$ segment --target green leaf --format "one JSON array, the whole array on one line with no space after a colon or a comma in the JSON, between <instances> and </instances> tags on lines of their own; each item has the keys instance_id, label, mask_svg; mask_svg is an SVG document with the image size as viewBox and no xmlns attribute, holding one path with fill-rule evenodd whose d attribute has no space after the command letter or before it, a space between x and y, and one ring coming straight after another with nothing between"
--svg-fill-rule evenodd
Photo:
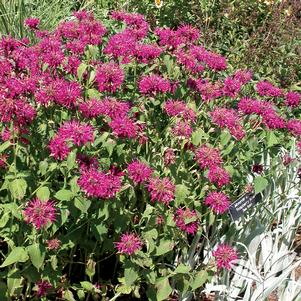
<instances>
[{"instance_id":1,"label":"green leaf","mask_svg":"<svg viewBox=\"0 0 301 301\"><path fill-rule=\"evenodd\" d=\"M24 197L26 193L27 185L26 181L23 179L16 179L9 183L9 188L13 198L20 200Z\"/></svg>"},{"instance_id":2,"label":"green leaf","mask_svg":"<svg viewBox=\"0 0 301 301\"><path fill-rule=\"evenodd\" d=\"M43 201L45 201L49 200L50 194L49 188L47 187L40 187L37 192L36 194L39 199Z\"/></svg>"},{"instance_id":3,"label":"green leaf","mask_svg":"<svg viewBox=\"0 0 301 301\"><path fill-rule=\"evenodd\" d=\"M73 293L69 290L65 290L63 296L64 300L71 301L76 301L74 298L74 297Z\"/></svg>"},{"instance_id":4,"label":"green leaf","mask_svg":"<svg viewBox=\"0 0 301 301\"><path fill-rule=\"evenodd\" d=\"M92 260L94 259L92 259L90 258L87 263L85 271L86 275L89 277L90 281L92 281L94 274L95 276L95 272L96 262Z\"/></svg>"},{"instance_id":5,"label":"green leaf","mask_svg":"<svg viewBox=\"0 0 301 301\"><path fill-rule=\"evenodd\" d=\"M87 213L89 208L90 208L91 204L91 201L87 199L75 198L74 202L74 206L82 213Z\"/></svg>"},{"instance_id":6,"label":"green leaf","mask_svg":"<svg viewBox=\"0 0 301 301\"><path fill-rule=\"evenodd\" d=\"M165 278L159 278L157 282L156 283L157 295L156 293L157 301L159 301L166 300L172 292L172 289L169 283L169 281L167 277L163 277Z\"/></svg>"},{"instance_id":7,"label":"green leaf","mask_svg":"<svg viewBox=\"0 0 301 301\"><path fill-rule=\"evenodd\" d=\"M80 283L82 287L83 288L87 291L89 292L93 291L94 287L93 284L87 281L84 281L80 282Z\"/></svg>"},{"instance_id":8,"label":"green leaf","mask_svg":"<svg viewBox=\"0 0 301 301\"><path fill-rule=\"evenodd\" d=\"M220 136L221 144L223 146L227 145L231 139L232 136L231 135L228 131L223 131Z\"/></svg>"},{"instance_id":9,"label":"green leaf","mask_svg":"<svg viewBox=\"0 0 301 301\"><path fill-rule=\"evenodd\" d=\"M201 142L203 137L204 137L204 131L202 129L198 129L192 133L191 139L192 143L196 146L200 145Z\"/></svg>"},{"instance_id":10,"label":"green leaf","mask_svg":"<svg viewBox=\"0 0 301 301\"><path fill-rule=\"evenodd\" d=\"M179 205L184 202L187 197L189 194L189 189L183 184L179 184L177 185L176 186L175 195L175 199L176 205Z\"/></svg>"},{"instance_id":11,"label":"green leaf","mask_svg":"<svg viewBox=\"0 0 301 301\"><path fill-rule=\"evenodd\" d=\"M173 251L174 246L174 242L170 240L161 239L160 242L159 246L157 246L156 250L156 254L154 255L159 256L165 254L171 251L172 249Z\"/></svg>"},{"instance_id":12,"label":"green leaf","mask_svg":"<svg viewBox=\"0 0 301 301\"><path fill-rule=\"evenodd\" d=\"M59 190L55 195L55 198L61 201L70 201L71 199L74 195L70 190L62 189L63 190Z\"/></svg>"},{"instance_id":13,"label":"green leaf","mask_svg":"<svg viewBox=\"0 0 301 301\"><path fill-rule=\"evenodd\" d=\"M43 162L42 160L39 164L39 170L41 173L41 175L45 175L47 171L48 167L48 163L45 159Z\"/></svg>"},{"instance_id":14,"label":"green leaf","mask_svg":"<svg viewBox=\"0 0 301 301\"><path fill-rule=\"evenodd\" d=\"M194 279L191 284L190 287L191 285L192 290L194 290L200 287L207 281L208 277L208 273L204 270L200 271L199 271L194 278Z\"/></svg>"},{"instance_id":15,"label":"green leaf","mask_svg":"<svg viewBox=\"0 0 301 301\"><path fill-rule=\"evenodd\" d=\"M174 273L181 274L179 273L185 274L189 273L191 269L191 267L183 264L180 264L174 271Z\"/></svg>"},{"instance_id":16,"label":"green leaf","mask_svg":"<svg viewBox=\"0 0 301 301\"><path fill-rule=\"evenodd\" d=\"M269 131L267 134L267 143L268 147L270 147L274 145L279 144L279 141L277 137L274 133L273 131Z\"/></svg>"},{"instance_id":17,"label":"green leaf","mask_svg":"<svg viewBox=\"0 0 301 301\"><path fill-rule=\"evenodd\" d=\"M25 249L22 247L15 247L7 257L0 267L2 268L10 265L17 262L26 262L28 259L29 258L27 253Z\"/></svg>"},{"instance_id":18,"label":"green leaf","mask_svg":"<svg viewBox=\"0 0 301 301\"><path fill-rule=\"evenodd\" d=\"M8 141L4 142L4 143L0 145L0 153L4 152L7 148L10 148L8 147L12 144L11 143L10 141Z\"/></svg>"},{"instance_id":19,"label":"green leaf","mask_svg":"<svg viewBox=\"0 0 301 301\"><path fill-rule=\"evenodd\" d=\"M127 295L131 293L132 292L132 288L125 285L120 285L122 286L118 286L116 290L117 293L125 294Z\"/></svg>"},{"instance_id":20,"label":"green leaf","mask_svg":"<svg viewBox=\"0 0 301 301\"><path fill-rule=\"evenodd\" d=\"M77 71L77 75L80 82L81 81L84 73L86 70L88 66L87 64L83 63L81 63L78 67Z\"/></svg>"},{"instance_id":21,"label":"green leaf","mask_svg":"<svg viewBox=\"0 0 301 301\"><path fill-rule=\"evenodd\" d=\"M42 266L44 262L45 256L45 250L42 250L41 246L40 245L36 243L27 247L27 250L31 261L34 266L39 270Z\"/></svg>"},{"instance_id":22,"label":"green leaf","mask_svg":"<svg viewBox=\"0 0 301 301\"><path fill-rule=\"evenodd\" d=\"M18 269L14 269L9 271L7 279L7 287L9 296L13 296L13 295L21 292L21 288L23 287L22 283L22 279L23 279Z\"/></svg>"},{"instance_id":23,"label":"green leaf","mask_svg":"<svg viewBox=\"0 0 301 301\"><path fill-rule=\"evenodd\" d=\"M3 215L1 211L0 225L0 229L1 228L5 227L10 218L10 216L9 212L5 212Z\"/></svg>"},{"instance_id":24,"label":"green leaf","mask_svg":"<svg viewBox=\"0 0 301 301\"><path fill-rule=\"evenodd\" d=\"M133 266L131 266L127 268L126 267L124 272L125 282L126 286L130 286L129 287L133 285L136 280L137 280L139 276L137 272L135 271Z\"/></svg>"},{"instance_id":25,"label":"green leaf","mask_svg":"<svg viewBox=\"0 0 301 301\"><path fill-rule=\"evenodd\" d=\"M268 185L269 184L267 179L261 176L259 176L255 178L254 182L255 194L262 192Z\"/></svg>"},{"instance_id":26,"label":"green leaf","mask_svg":"<svg viewBox=\"0 0 301 301\"><path fill-rule=\"evenodd\" d=\"M68 170L70 170L74 167L76 160L76 151L72 151L71 154L70 152L67 158L67 166Z\"/></svg>"}]
</instances>

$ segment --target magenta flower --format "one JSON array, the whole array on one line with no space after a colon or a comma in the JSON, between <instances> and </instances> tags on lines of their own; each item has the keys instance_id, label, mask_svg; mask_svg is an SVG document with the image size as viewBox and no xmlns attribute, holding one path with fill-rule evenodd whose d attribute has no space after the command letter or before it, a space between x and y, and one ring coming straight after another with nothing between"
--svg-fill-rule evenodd
<instances>
[{"instance_id":1,"label":"magenta flower","mask_svg":"<svg viewBox=\"0 0 301 301\"><path fill-rule=\"evenodd\" d=\"M241 83L238 81L229 77L227 77L224 82L223 93L226 96L233 98L237 97L237 96L240 91L241 87Z\"/></svg>"},{"instance_id":2,"label":"magenta flower","mask_svg":"<svg viewBox=\"0 0 301 301\"><path fill-rule=\"evenodd\" d=\"M95 78L98 85L98 88L100 92L114 92L121 87L122 84L124 80L124 73L120 66L113 62L108 62L110 63L104 63L98 67L96 74L96 78Z\"/></svg>"},{"instance_id":3,"label":"magenta flower","mask_svg":"<svg viewBox=\"0 0 301 301\"><path fill-rule=\"evenodd\" d=\"M52 223L55 221L56 217L56 211L55 204L54 202L49 200L47 201L41 201L40 199L36 198L27 203L26 207L23 211L24 218L25 222L30 223L37 229L44 228L48 223Z\"/></svg>"},{"instance_id":4,"label":"magenta flower","mask_svg":"<svg viewBox=\"0 0 301 301\"><path fill-rule=\"evenodd\" d=\"M223 94L222 87L220 83L218 82L212 83L206 80L200 79L195 81L196 89L201 94L202 98L203 101L206 102L216 99L222 96Z\"/></svg>"},{"instance_id":5,"label":"magenta flower","mask_svg":"<svg viewBox=\"0 0 301 301\"><path fill-rule=\"evenodd\" d=\"M261 101L259 100L246 97L244 97L239 101L238 106L239 110L243 112L245 114L256 114L260 115L261 114L265 111L268 110L273 109L271 103L270 103L266 101Z\"/></svg>"},{"instance_id":6,"label":"magenta flower","mask_svg":"<svg viewBox=\"0 0 301 301\"><path fill-rule=\"evenodd\" d=\"M285 99L285 103L287 106L294 107L298 107L300 103L301 97L301 95L299 93L295 92L288 92Z\"/></svg>"},{"instance_id":7,"label":"magenta flower","mask_svg":"<svg viewBox=\"0 0 301 301\"><path fill-rule=\"evenodd\" d=\"M217 265L218 268L220 269L225 268L229 270L231 269L231 262L237 259L238 259L238 255L236 251L230 246L226 244L220 244L212 254L215 258Z\"/></svg>"},{"instance_id":8,"label":"magenta flower","mask_svg":"<svg viewBox=\"0 0 301 301\"><path fill-rule=\"evenodd\" d=\"M176 159L176 156L173 149L169 148L165 150L164 155L164 165L167 166L168 166L175 163Z\"/></svg>"},{"instance_id":9,"label":"magenta flower","mask_svg":"<svg viewBox=\"0 0 301 301\"><path fill-rule=\"evenodd\" d=\"M160 76L156 75L149 75L141 78L139 82L139 89L140 93L150 95L154 95L158 93L166 93L171 91L171 86L169 81Z\"/></svg>"},{"instance_id":10,"label":"magenta flower","mask_svg":"<svg viewBox=\"0 0 301 301\"><path fill-rule=\"evenodd\" d=\"M47 241L47 248L50 250L57 250L61 245L61 241L55 238L54 239L48 240Z\"/></svg>"},{"instance_id":11,"label":"magenta flower","mask_svg":"<svg viewBox=\"0 0 301 301\"><path fill-rule=\"evenodd\" d=\"M135 50L137 41L135 37L131 34L130 33L125 31L111 36L104 50L104 53L107 54L112 55L115 59L122 58L122 63L126 63L130 62L135 53Z\"/></svg>"},{"instance_id":12,"label":"magenta flower","mask_svg":"<svg viewBox=\"0 0 301 301\"><path fill-rule=\"evenodd\" d=\"M270 82L266 81L261 81L257 83L256 87L258 92L260 96L278 97L280 97L283 95L283 91L280 88L273 86Z\"/></svg>"},{"instance_id":13,"label":"magenta flower","mask_svg":"<svg viewBox=\"0 0 301 301\"><path fill-rule=\"evenodd\" d=\"M106 173L95 169L91 169L89 170L82 170L80 177L77 182L81 189L85 192L87 196L92 197L106 199L113 198L120 189L121 187L121 177L114 175L110 173Z\"/></svg>"},{"instance_id":14,"label":"magenta flower","mask_svg":"<svg viewBox=\"0 0 301 301\"><path fill-rule=\"evenodd\" d=\"M180 208L176 210L176 214L174 216L174 220L176 224L177 227L181 230L189 234L195 234L197 231L199 225L199 221L197 215L195 211L188 208L184 209Z\"/></svg>"},{"instance_id":15,"label":"magenta flower","mask_svg":"<svg viewBox=\"0 0 301 301\"><path fill-rule=\"evenodd\" d=\"M50 151L50 155L54 157L57 160L62 160L66 159L71 150L70 149L67 144L64 138L57 136L53 137L49 143L48 147Z\"/></svg>"},{"instance_id":16,"label":"magenta flower","mask_svg":"<svg viewBox=\"0 0 301 301\"><path fill-rule=\"evenodd\" d=\"M251 71L249 70L237 70L234 75L233 78L239 82L243 85L247 83L252 79L253 75Z\"/></svg>"},{"instance_id":17,"label":"magenta flower","mask_svg":"<svg viewBox=\"0 0 301 301\"><path fill-rule=\"evenodd\" d=\"M183 43L183 38L181 38L180 34L179 34L175 31L169 28L156 28L154 32L159 38L159 45L161 46L165 46L168 48L175 49Z\"/></svg>"},{"instance_id":18,"label":"magenta flower","mask_svg":"<svg viewBox=\"0 0 301 301\"><path fill-rule=\"evenodd\" d=\"M38 297L42 297L46 296L48 290L52 288L52 285L46 280L40 280L36 283L38 288L38 289L37 293Z\"/></svg>"},{"instance_id":19,"label":"magenta flower","mask_svg":"<svg viewBox=\"0 0 301 301\"><path fill-rule=\"evenodd\" d=\"M206 145L203 145L197 149L195 153L196 160L202 169L204 169L212 167L219 165L221 165L223 161L220 154L219 150L215 148L212 148Z\"/></svg>"},{"instance_id":20,"label":"magenta flower","mask_svg":"<svg viewBox=\"0 0 301 301\"><path fill-rule=\"evenodd\" d=\"M137 136L137 127L133 121L130 118L126 117L118 117L114 119L109 123L114 135L120 138L136 138Z\"/></svg>"},{"instance_id":21,"label":"magenta flower","mask_svg":"<svg viewBox=\"0 0 301 301\"><path fill-rule=\"evenodd\" d=\"M137 160L129 164L127 169L129 178L136 184L139 184L148 181L153 171L152 170L148 165Z\"/></svg>"},{"instance_id":22,"label":"magenta flower","mask_svg":"<svg viewBox=\"0 0 301 301\"><path fill-rule=\"evenodd\" d=\"M214 167L210 167L208 174L208 178L211 183L217 184L218 187L221 187L230 183L230 175L226 170L221 167L217 166L212 166Z\"/></svg>"},{"instance_id":23,"label":"magenta flower","mask_svg":"<svg viewBox=\"0 0 301 301\"><path fill-rule=\"evenodd\" d=\"M140 44L140 43L136 45L135 54L134 54L138 62L145 63L145 64L149 63L155 59L159 57L162 52L162 49L156 45L154 44Z\"/></svg>"},{"instance_id":24,"label":"magenta flower","mask_svg":"<svg viewBox=\"0 0 301 301\"><path fill-rule=\"evenodd\" d=\"M176 31L176 34L180 39L183 42L181 43L190 44L195 42L199 39L200 35L200 30L197 28L187 24L183 24L185 25L181 25Z\"/></svg>"},{"instance_id":25,"label":"magenta flower","mask_svg":"<svg viewBox=\"0 0 301 301\"><path fill-rule=\"evenodd\" d=\"M165 103L164 108L164 109L168 116L174 117L172 116L182 117L187 120L187 119L193 122L196 120L196 113L190 108L184 102L180 100L169 100Z\"/></svg>"},{"instance_id":26,"label":"magenta flower","mask_svg":"<svg viewBox=\"0 0 301 301\"><path fill-rule=\"evenodd\" d=\"M189 121L184 121L178 120L172 129L172 133L176 136L182 139L185 138L189 139L191 135L193 131L193 130L191 126Z\"/></svg>"},{"instance_id":27,"label":"magenta flower","mask_svg":"<svg viewBox=\"0 0 301 301\"><path fill-rule=\"evenodd\" d=\"M205 65L210 69L214 71L221 71L226 69L227 67L227 62L225 58L219 54L206 50L204 47L200 46L195 46L191 47L191 53L197 60Z\"/></svg>"},{"instance_id":28,"label":"magenta flower","mask_svg":"<svg viewBox=\"0 0 301 301\"><path fill-rule=\"evenodd\" d=\"M207 205L216 213L219 214L221 214L225 212L229 209L230 203L229 197L222 192L210 192L205 199L204 202Z\"/></svg>"},{"instance_id":29,"label":"magenta flower","mask_svg":"<svg viewBox=\"0 0 301 301\"><path fill-rule=\"evenodd\" d=\"M31 29L38 29L38 27L40 23L40 19L36 18L27 18L26 20L25 18L24 25L30 28Z\"/></svg>"},{"instance_id":30,"label":"magenta flower","mask_svg":"<svg viewBox=\"0 0 301 301\"><path fill-rule=\"evenodd\" d=\"M132 255L141 249L143 244L139 236L134 233L124 233L126 234L122 234L119 242L115 242L116 247L119 253L123 254Z\"/></svg>"},{"instance_id":31,"label":"magenta flower","mask_svg":"<svg viewBox=\"0 0 301 301\"><path fill-rule=\"evenodd\" d=\"M212 111L210 115L211 115L212 122L217 125L221 128L227 128L233 137L234 136L237 140L241 140L245 135L245 131L240 123L240 119L237 115L237 111L233 109L221 108L218 107Z\"/></svg>"},{"instance_id":32,"label":"magenta flower","mask_svg":"<svg viewBox=\"0 0 301 301\"><path fill-rule=\"evenodd\" d=\"M287 129L295 136L299 136L300 138L301 134L301 120L297 119L290 119L287 123Z\"/></svg>"},{"instance_id":33,"label":"magenta flower","mask_svg":"<svg viewBox=\"0 0 301 301\"><path fill-rule=\"evenodd\" d=\"M94 141L94 133L93 135L94 130L92 126L90 124L84 123L79 123L81 122L75 120L71 120L66 122L60 127L58 132L58 136L66 140L70 140L77 146L81 146Z\"/></svg>"},{"instance_id":34,"label":"magenta flower","mask_svg":"<svg viewBox=\"0 0 301 301\"><path fill-rule=\"evenodd\" d=\"M162 180L158 177L151 179L148 185L148 191L150 192L151 200L152 202L156 201L161 202L167 205L174 199L175 189L175 185L171 182L169 178L165 177Z\"/></svg>"}]
</instances>

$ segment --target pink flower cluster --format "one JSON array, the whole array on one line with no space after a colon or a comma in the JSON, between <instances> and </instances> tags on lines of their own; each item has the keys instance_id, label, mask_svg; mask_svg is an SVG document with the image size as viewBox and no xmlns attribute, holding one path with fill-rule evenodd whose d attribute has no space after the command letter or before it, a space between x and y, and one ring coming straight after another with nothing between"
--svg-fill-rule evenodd
<instances>
[{"instance_id":1,"label":"pink flower cluster","mask_svg":"<svg viewBox=\"0 0 301 301\"><path fill-rule=\"evenodd\" d=\"M229 270L231 269L231 262L238 259L238 255L236 251L230 246L226 244L221 244L217 246L216 250L213 251L213 255L215 258L217 265L218 268L220 269L225 268Z\"/></svg>"},{"instance_id":2,"label":"pink flower cluster","mask_svg":"<svg viewBox=\"0 0 301 301\"><path fill-rule=\"evenodd\" d=\"M85 193L88 197L92 197L104 199L109 199L115 197L116 193L120 190L121 186L121 176L112 174L113 173L107 173L93 168L89 170L82 170L79 178L77 182L80 187Z\"/></svg>"},{"instance_id":3,"label":"pink flower cluster","mask_svg":"<svg viewBox=\"0 0 301 301\"><path fill-rule=\"evenodd\" d=\"M56 211L55 204L54 202L49 200L45 201L41 201L40 199L36 198L27 203L26 207L23 211L24 220L28 223L32 224L38 230L46 227L48 223L53 223L56 219Z\"/></svg>"},{"instance_id":4,"label":"pink flower cluster","mask_svg":"<svg viewBox=\"0 0 301 301\"><path fill-rule=\"evenodd\" d=\"M136 184L144 183L148 181L150 178L153 171L152 170L148 165L144 163L137 160L136 160L129 164L128 165L127 169L129 178Z\"/></svg>"},{"instance_id":5,"label":"pink flower cluster","mask_svg":"<svg viewBox=\"0 0 301 301\"><path fill-rule=\"evenodd\" d=\"M224 213L229 209L230 203L229 197L222 192L217 192L213 191L208 194L204 201L204 203L210 207L215 213L220 214Z\"/></svg>"},{"instance_id":6,"label":"pink flower cluster","mask_svg":"<svg viewBox=\"0 0 301 301\"><path fill-rule=\"evenodd\" d=\"M67 157L71 150L69 146L69 142L76 146L81 146L94 141L93 126L73 120L72 121L66 122L60 127L57 134L50 142L48 147L49 147L51 155L56 159L63 160Z\"/></svg>"},{"instance_id":7,"label":"pink flower cluster","mask_svg":"<svg viewBox=\"0 0 301 301\"><path fill-rule=\"evenodd\" d=\"M96 81L98 85L98 88L100 92L114 92L119 88L120 88L124 80L124 73L120 66L113 62L108 62L110 63L104 63L99 66L96 73Z\"/></svg>"},{"instance_id":8,"label":"pink flower cluster","mask_svg":"<svg viewBox=\"0 0 301 301\"><path fill-rule=\"evenodd\" d=\"M210 168L215 166L217 165L221 165L223 161L220 154L219 150L215 148L212 148L206 145L203 145L197 149L195 153L196 160L202 169Z\"/></svg>"},{"instance_id":9,"label":"pink flower cluster","mask_svg":"<svg viewBox=\"0 0 301 301\"><path fill-rule=\"evenodd\" d=\"M115 245L119 253L123 254L132 255L141 249L143 244L139 236L134 233L126 233L122 234L119 242L115 242Z\"/></svg>"},{"instance_id":10,"label":"pink flower cluster","mask_svg":"<svg viewBox=\"0 0 301 301\"><path fill-rule=\"evenodd\" d=\"M171 85L169 81L158 75L150 75L142 77L139 82L139 89L140 93L147 95L155 95L159 93L166 93L171 91Z\"/></svg>"},{"instance_id":11,"label":"pink flower cluster","mask_svg":"<svg viewBox=\"0 0 301 301\"><path fill-rule=\"evenodd\" d=\"M216 124L221 128L227 128L233 137L234 136L237 140L241 140L245 135L245 131L242 125L241 125L239 117L237 115L237 111L233 109L221 108L217 108L212 111L210 115L211 115L212 122Z\"/></svg>"},{"instance_id":12,"label":"pink flower cluster","mask_svg":"<svg viewBox=\"0 0 301 301\"><path fill-rule=\"evenodd\" d=\"M174 117L174 116L178 117L182 117L185 120L189 120L193 122L195 122L196 118L196 114L192 109L188 107L186 103L180 100L168 100L164 105L164 109L168 116Z\"/></svg>"},{"instance_id":13,"label":"pink flower cluster","mask_svg":"<svg viewBox=\"0 0 301 301\"><path fill-rule=\"evenodd\" d=\"M256 87L258 92L260 96L278 97L280 97L283 95L283 91L281 89L274 86L269 82L267 81L261 81L257 83Z\"/></svg>"},{"instance_id":14,"label":"pink flower cluster","mask_svg":"<svg viewBox=\"0 0 301 301\"><path fill-rule=\"evenodd\" d=\"M184 208L186 209L179 208L174 215L174 220L176 224L177 227L181 230L187 233L192 235L196 234L197 230L198 230L199 222L197 215L197 213L193 210L188 209L190 208Z\"/></svg>"},{"instance_id":15,"label":"pink flower cluster","mask_svg":"<svg viewBox=\"0 0 301 301\"><path fill-rule=\"evenodd\" d=\"M151 200L152 202L157 201L167 205L174 199L175 190L175 186L170 180L167 176L162 179L158 178L160 177L156 177L151 179L150 180L148 186L148 191L150 192Z\"/></svg>"}]
</instances>

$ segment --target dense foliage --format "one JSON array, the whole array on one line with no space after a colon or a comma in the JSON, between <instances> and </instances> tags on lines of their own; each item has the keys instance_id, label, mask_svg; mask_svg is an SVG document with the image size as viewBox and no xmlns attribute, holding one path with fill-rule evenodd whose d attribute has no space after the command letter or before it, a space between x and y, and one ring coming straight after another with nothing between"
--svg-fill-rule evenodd
<instances>
[{"instance_id":1,"label":"dense foliage","mask_svg":"<svg viewBox=\"0 0 301 301\"><path fill-rule=\"evenodd\" d=\"M1 217L0 221L1 261L1 298L34 298L74 300L97 299L127 294L151 300L164 300L170 297L191 298L215 274L231 268L231 262L240 256L227 238L230 222L227 212L232 201L245 192L261 193L268 185L270 170L261 164L263 153L268 152L275 160L279 154L279 146L289 148L293 140L301 137L300 94L282 89L266 80L260 80L249 70L237 70L229 66L225 57L203 46L199 29L186 24L173 29L162 27L151 28L142 15L122 12L113 12L110 19L101 23L88 11L77 11L71 19L61 22L54 31L40 30L40 20L35 18L26 19L25 24L31 31L32 40L25 38L18 40L6 35L1 39L0 98L1 141L0 150ZM251 184L247 180L250 173L255 178ZM282 164L290 164L287 156Z\"/></svg>"}]
</instances>

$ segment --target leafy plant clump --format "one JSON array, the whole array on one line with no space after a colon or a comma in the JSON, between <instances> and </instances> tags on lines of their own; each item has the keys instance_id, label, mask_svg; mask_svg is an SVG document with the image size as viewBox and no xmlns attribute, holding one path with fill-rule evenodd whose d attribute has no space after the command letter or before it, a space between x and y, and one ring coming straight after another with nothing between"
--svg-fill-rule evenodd
<instances>
[{"instance_id":1,"label":"leafy plant clump","mask_svg":"<svg viewBox=\"0 0 301 301\"><path fill-rule=\"evenodd\" d=\"M235 70L227 66L226 58L202 46L199 29L188 25L182 25L176 29L164 28L151 28L142 15L122 12L113 12L110 19L100 23L89 11L78 11L67 21L62 21L54 31L41 30L40 19L29 18L24 22L34 39L24 38L20 40L7 36L1 38L0 99L1 138L0 151L0 204L1 270L0 294L2 299L86 300L115 299L124 294L151 300L165 300L169 298L188 300L198 296L204 284L216 274L228 269L239 256L231 240L227 240L227 231L231 222L227 214L231 202L245 192L261 193L269 184L270 169L262 164L262 154L268 152L272 159L278 157L280 147L289 148L293 140L301 137L300 94L293 91L284 91L266 80L256 81L250 70ZM250 174L254 177L253 183L247 180ZM284 158L284 164L291 164Z\"/></svg>"}]
</instances>

